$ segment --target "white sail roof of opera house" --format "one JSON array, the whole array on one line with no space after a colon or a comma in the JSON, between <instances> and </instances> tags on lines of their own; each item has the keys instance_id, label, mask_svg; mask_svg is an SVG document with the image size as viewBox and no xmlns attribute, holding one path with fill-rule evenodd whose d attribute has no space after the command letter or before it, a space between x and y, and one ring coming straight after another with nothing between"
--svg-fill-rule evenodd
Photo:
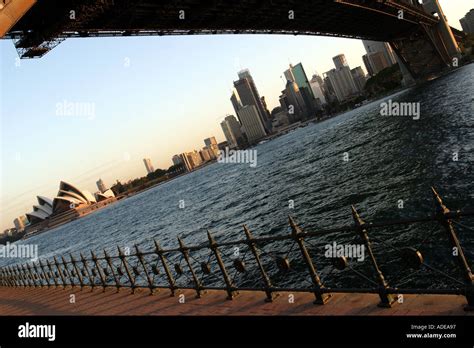
<instances>
[{"instance_id":1,"label":"white sail roof of opera house","mask_svg":"<svg viewBox=\"0 0 474 348\"><path fill-rule=\"evenodd\" d=\"M52 207L54 214L60 213L84 204L87 205L94 203L96 203L96 199L90 192L85 190L81 190L75 186L71 184L61 180L57 197L54 198Z\"/></svg>"},{"instance_id":2,"label":"white sail roof of opera house","mask_svg":"<svg viewBox=\"0 0 474 348\"><path fill-rule=\"evenodd\" d=\"M115 197L115 196L114 192L110 189L107 190L103 192L98 192L96 193L96 197L97 201L101 201L110 198Z\"/></svg>"}]
</instances>

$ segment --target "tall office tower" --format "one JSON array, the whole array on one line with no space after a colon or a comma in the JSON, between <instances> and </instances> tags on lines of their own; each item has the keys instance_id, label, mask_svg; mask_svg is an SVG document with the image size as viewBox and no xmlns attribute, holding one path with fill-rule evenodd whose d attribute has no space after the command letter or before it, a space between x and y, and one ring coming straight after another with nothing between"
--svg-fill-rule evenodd
<instances>
[{"instance_id":1,"label":"tall office tower","mask_svg":"<svg viewBox=\"0 0 474 348\"><path fill-rule=\"evenodd\" d=\"M378 53L382 53L385 59L387 65L384 67L389 67L397 63L396 57L395 53L391 47L387 42L382 42L366 40L363 40L363 44L367 54L370 59L372 54Z\"/></svg>"},{"instance_id":2,"label":"tall office tower","mask_svg":"<svg viewBox=\"0 0 474 348\"><path fill-rule=\"evenodd\" d=\"M373 69L371 61L368 54L365 54L362 58L367 71L370 76L372 76L376 75L375 70Z\"/></svg>"},{"instance_id":3,"label":"tall office tower","mask_svg":"<svg viewBox=\"0 0 474 348\"><path fill-rule=\"evenodd\" d=\"M237 115L238 110L243 106L237 91L234 88L230 99L234 109Z\"/></svg>"},{"instance_id":4,"label":"tall office tower","mask_svg":"<svg viewBox=\"0 0 474 348\"><path fill-rule=\"evenodd\" d=\"M376 52L371 54L367 57L369 57L368 62L371 68L372 73L373 72L372 76L376 75L377 74L381 71L389 67L390 67L390 65L387 61L384 54L381 52Z\"/></svg>"},{"instance_id":5,"label":"tall office tower","mask_svg":"<svg viewBox=\"0 0 474 348\"><path fill-rule=\"evenodd\" d=\"M367 81L365 74L362 68L360 66L351 70L351 73L354 81L360 93L362 93L364 90L365 85Z\"/></svg>"},{"instance_id":6,"label":"tall office tower","mask_svg":"<svg viewBox=\"0 0 474 348\"><path fill-rule=\"evenodd\" d=\"M474 34L474 9L471 9L460 21L462 28L465 33Z\"/></svg>"},{"instance_id":7,"label":"tall office tower","mask_svg":"<svg viewBox=\"0 0 474 348\"><path fill-rule=\"evenodd\" d=\"M339 102L343 102L360 94L352 76L351 71L349 67L346 66L339 69L333 69L325 73L328 78Z\"/></svg>"},{"instance_id":8,"label":"tall office tower","mask_svg":"<svg viewBox=\"0 0 474 348\"><path fill-rule=\"evenodd\" d=\"M101 179L99 179L96 183L98 190L103 193L104 192L108 189L107 188L103 180Z\"/></svg>"},{"instance_id":9,"label":"tall office tower","mask_svg":"<svg viewBox=\"0 0 474 348\"><path fill-rule=\"evenodd\" d=\"M322 105L327 104L327 102L325 96L324 97L323 81L320 76L315 74L312 78L310 82L310 84L314 97L318 99Z\"/></svg>"},{"instance_id":10,"label":"tall office tower","mask_svg":"<svg viewBox=\"0 0 474 348\"><path fill-rule=\"evenodd\" d=\"M342 54L333 58L334 63L337 68L326 72L326 76L329 80L337 98L340 103L348 99L354 98L359 95L359 91L355 82L352 76L351 70L344 55Z\"/></svg>"},{"instance_id":11,"label":"tall office tower","mask_svg":"<svg viewBox=\"0 0 474 348\"><path fill-rule=\"evenodd\" d=\"M230 148L236 148L243 143L243 139L241 129L241 125L233 115L227 115L221 123L222 129Z\"/></svg>"},{"instance_id":12,"label":"tall office tower","mask_svg":"<svg viewBox=\"0 0 474 348\"><path fill-rule=\"evenodd\" d=\"M447 19L444 13L442 8L437 0L423 0L423 8L427 13L436 14L438 15L439 20L436 26L440 33L443 40L444 47L446 48L452 58L461 56L461 51L452 31Z\"/></svg>"},{"instance_id":13,"label":"tall office tower","mask_svg":"<svg viewBox=\"0 0 474 348\"><path fill-rule=\"evenodd\" d=\"M287 110L290 118L292 122L298 121L306 118L308 114L308 110L304 99L296 83L288 80L286 86L284 93L286 97L285 102L287 105Z\"/></svg>"},{"instance_id":14,"label":"tall office tower","mask_svg":"<svg viewBox=\"0 0 474 348\"><path fill-rule=\"evenodd\" d=\"M148 175L149 174L155 171L154 170L154 169L151 163L151 160L149 158L145 158L144 160L143 158L143 161L145 165Z\"/></svg>"},{"instance_id":15,"label":"tall office tower","mask_svg":"<svg viewBox=\"0 0 474 348\"><path fill-rule=\"evenodd\" d=\"M246 105L239 110L239 118L242 122L249 144L254 144L266 136L266 132L257 109L254 105Z\"/></svg>"},{"instance_id":16,"label":"tall office tower","mask_svg":"<svg viewBox=\"0 0 474 348\"><path fill-rule=\"evenodd\" d=\"M336 69L339 69L345 66L348 67L348 64L346 58L344 54L341 54L334 57L333 56L333 61L336 67Z\"/></svg>"},{"instance_id":17,"label":"tall office tower","mask_svg":"<svg viewBox=\"0 0 474 348\"><path fill-rule=\"evenodd\" d=\"M267 134L271 132L271 123L265 110L263 105L259 94L253 79L249 72L246 68L238 73L239 79L240 80L234 81L234 87L240 100L240 105L245 106L253 105L256 107L258 114ZM235 110L236 108L234 102L237 98L231 98ZM239 114L237 109L235 113Z\"/></svg>"},{"instance_id":18,"label":"tall office tower","mask_svg":"<svg viewBox=\"0 0 474 348\"><path fill-rule=\"evenodd\" d=\"M312 89L311 85L308 79L304 69L301 63L294 66L290 64L289 69L284 72L287 81L295 82L303 98L308 112L308 116L313 114L317 110L315 100L315 96Z\"/></svg>"}]
</instances>

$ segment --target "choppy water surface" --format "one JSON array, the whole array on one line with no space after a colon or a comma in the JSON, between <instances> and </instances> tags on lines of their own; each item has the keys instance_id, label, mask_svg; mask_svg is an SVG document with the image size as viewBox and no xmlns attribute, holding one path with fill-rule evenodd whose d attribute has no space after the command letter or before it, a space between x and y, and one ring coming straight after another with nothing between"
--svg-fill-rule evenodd
<instances>
[{"instance_id":1,"label":"choppy water surface","mask_svg":"<svg viewBox=\"0 0 474 348\"><path fill-rule=\"evenodd\" d=\"M49 258L56 254L71 252L108 249L115 251L116 245L131 246L136 243L146 248L151 247L153 238L160 240L163 247L176 247L176 236L181 236L189 244L199 244L206 241L206 229L212 230L219 241L243 238L242 225L246 223L255 235L269 235L289 233L287 217L290 213L307 231L353 223L349 208L353 203L367 221L426 215L433 211L433 203L430 187L435 186L452 210L474 205L474 64L447 76L389 97L396 101L421 102L421 117L419 121L408 117L380 117L380 101L372 103L319 124L313 124L256 147L258 154L258 165L253 169L247 164L214 164L117 203L96 213L22 242L39 244L40 257ZM420 226L379 231L377 237L389 241L390 245L411 246L420 243L434 226ZM439 228L425 253L435 262L447 261L450 265L448 240ZM473 258L474 235L465 231L459 231L468 257ZM343 234L323 236L319 242L354 242L358 236ZM395 260L391 250L376 244L380 257L386 257L386 268ZM185 209L179 209L179 200L185 200ZM404 201L404 209L398 209L399 199ZM289 209L289 199L294 201L295 209ZM459 161L453 161L453 153L458 153ZM343 161L345 152L349 155L349 161ZM323 274L330 272L323 267Z\"/></svg>"}]
</instances>

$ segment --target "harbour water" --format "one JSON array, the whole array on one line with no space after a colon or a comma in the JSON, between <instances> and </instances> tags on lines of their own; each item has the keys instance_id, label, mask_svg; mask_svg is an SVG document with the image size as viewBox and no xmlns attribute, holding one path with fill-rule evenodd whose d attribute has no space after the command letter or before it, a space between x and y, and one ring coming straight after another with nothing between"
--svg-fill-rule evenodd
<instances>
[{"instance_id":1,"label":"harbour water","mask_svg":"<svg viewBox=\"0 0 474 348\"><path fill-rule=\"evenodd\" d=\"M369 221L421 216L433 213L433 201L430 187L435 186L450 208L459 209L474 205L474 65L471 64L437 80L412 88L317 124L312 124L255 147L258 158L257 167L248 164L216 163L119 202L88 216L21 242L37 244L41 259L69 253L110 250L115 254L117 245L124 246L142 245L145 250L152 245L153 238L159 240L163 247L177 247L176 236L181 236L187 244L199 244L206 241L206 230L210 229L220 241L244 238L241 225L246 224L255 235L264 236L289 233L288 215L292 215L308 231L353 223L349 206L355 205L363 217ZM382 232L380 236L397 245L411 246L420 243L429 231L422 228L407 228ZM389 100L400 102L420 102L420 117L380 116L381 103ZM435 235L432 250L426 252L438 260L449 257L449 241ZM474 235L463 232L460 236L469 258L474 259ZM337 237L342 241L354 241L354 236L322 236L321 242L331 243ZM0 260L2 264L15 262L19 260Z\"/></svg>"}]
</instances>

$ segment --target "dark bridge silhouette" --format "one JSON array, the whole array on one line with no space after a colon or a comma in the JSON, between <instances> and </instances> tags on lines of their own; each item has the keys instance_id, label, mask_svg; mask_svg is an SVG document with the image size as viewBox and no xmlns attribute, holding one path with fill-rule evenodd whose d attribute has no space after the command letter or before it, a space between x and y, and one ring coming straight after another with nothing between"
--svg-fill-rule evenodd
<instances>
[{"instance_id":1,"label":"dark bridge silhouette","mask_svg":"<svg viewBox=\"0 0 474 348\"><path fill-rule=\"evenodd\" d=\"M17 22L4 32L4 38L14 39L21 58L36 58L42 56L66 38L84 37L213 34L271 34L320 35L384 41L391 43L399 57L413 77L422 78L446 68L453 58L453 50L442 28L443 16L437 8L437 1L424 0L435 3L434 11L427 11L427 7L414 0L392 0L376 1L354 0L241 0L237 1L213 0L162 0L158 1L136 0L38 0ZM33 3L35 0L6 0L6 7L14 3ZM460 36L461 32L455 31L455 35Z\"/></svg>"}]
</instances>

